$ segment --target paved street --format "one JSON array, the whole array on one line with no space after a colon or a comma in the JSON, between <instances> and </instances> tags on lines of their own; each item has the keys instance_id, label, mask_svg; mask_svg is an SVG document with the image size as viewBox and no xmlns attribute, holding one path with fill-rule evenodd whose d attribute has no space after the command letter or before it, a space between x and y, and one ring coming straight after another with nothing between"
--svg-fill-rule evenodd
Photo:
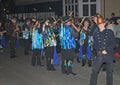
<instances>
[{"instance_id":1,"label":"paved street","mask_svg":"<svg viewBox=\"0 0 120 85\"><path fill-rule=\"evenodd\" d=\"M74 70L72 70L78 74L76 76L70 75L66 75L61 73L61 69L60 66L55 66L56 70L57 71L51 72L50 72L46 70L46 66L42 67L38 66L32 67L31 64L31 59L32 51L29 52L31 53L27 56L26 57L23 53L23 48L18 48L20 49L16 49L17 55L18 56L14 59L10 59L9 54L9 49L5 49L5 53L0 53L0 85L89 85L90 78L91 72L91 68L93 67L88 67L87 65L84 67L81 66L81 63L77 63L75 59ZM116 59L116 63L114 65L114 85L120 85L120 59ZM101 71L99 75L98 82L98 84L96 85L106 85L106 73L102 71ZM61 56L59 53L59 57Z\"/></svg>"}]
</instances>

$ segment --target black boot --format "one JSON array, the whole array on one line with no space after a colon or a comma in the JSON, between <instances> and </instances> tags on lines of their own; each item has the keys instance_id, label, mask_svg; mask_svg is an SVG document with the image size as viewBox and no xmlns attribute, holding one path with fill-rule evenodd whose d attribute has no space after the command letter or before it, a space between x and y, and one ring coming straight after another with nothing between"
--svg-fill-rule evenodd
<instances>
[{"instance_id":1,"label":"black boot","mask_svg":"<svg viewBox=\"0 0 120 85\"><path fill-rule=\"evenodd\" d=\"M67 64L67 60L62 60L61 69L63 74L67 73L66 72Z\"/></svg>"},{"instance_id":2,"label":"black boot","mask_svg":"<svg viewBox=\"0 0 120 85\"><path fill-rule=\"evenodd\" d=\"M66 73L67 75L71 74L75 76L77 74L72 71L72 67L67 67L67 72Z\"/></svg>"},{"instance_id":3,"label":"black boot","mask_svg":"<svg viewBox=\"0 0 120 85\"><path fill-rule=\"evenodd\" d=\"M67 73L66 72L66 66L62 65L61 64L61 69L63 74Z\"/></svg>"},{"instance_id":4,"label":"black boot","mask_svg":"<svg viewBox=\"0 0 120 85\"><path fill-rule=\"evenodd\" d=\"M82 58L82 66L85 66L86 62L86 59L84 58Z\"/></svg>"},{"instance_id":5,"label":"black boot","mask_svg":"<svg viewBox=\"0 0 120 85\"><path fill-rule=\"evenodd\" d=\"M90 60L88 60L88 66L91 67L92 65L92 61Z\"/></svg>"},{"instance_id":6,"label":"black boot","mask_svg":"<svg viewBox=\"0 0 120 85\"><path fill-rule=\"evenodd\" d=\"M46 65L48 72L50 69L50 59L48 58L46 58Z\"/></svg>"},{"instance_id":7,"label":"black boot","mask_svg":"<svg viewBox=\"0 0 120 85\"><path fill-rule=\"evenodd\" d=\"M53 65L54 64L50 64L50 71L55 71L56 70Z\"/></svg>"},{"instance_id":8,"label":"black boot","mask_svg":"<svg viewBox=\"0 0 120 85\"><path fill-rule=\"evenodd\" d=\"M9 57L11 58L16 58L16 55L12 55L12 56Z\"/></svg>"}]
</instances>

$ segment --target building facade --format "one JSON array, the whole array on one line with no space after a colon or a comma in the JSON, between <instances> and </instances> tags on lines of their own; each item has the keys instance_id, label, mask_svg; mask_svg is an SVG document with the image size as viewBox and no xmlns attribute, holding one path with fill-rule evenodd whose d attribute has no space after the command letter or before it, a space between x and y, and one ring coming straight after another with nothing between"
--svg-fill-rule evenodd
<instances>
[{"instance_id":1,"label":"building facade","mask_svg":"<svg viewBox=\"0 0 120 85\"><path fill-rule=\"evenodd\" d=\"M97 13L99 13L106 18L107 18L111 17L111 13L115 13L117 15L115 16L120 16L120 8L119 6L120 0L62 0L63 6L63 16L69 15L67 14L70 12L74 12L74 16L78 16L81 17L86 16L84 17L93 16Z\"/></svg>"},{"instance_id":2,"label":"building facade","mask_svg":"<svg viewBox=\"0 0 120 85\"><path fill-rule=\"evenodd\" d=\"M68 13L72 11L73 13L74 11L74 16L80 16L80 17L84 16L88 17L86 16L93 16L97 13L100 13L101 12L100 7L101 9L100 5L100 1L102 0L63 0L63 14L64 16L68 15Z\"/></svg>"},{"instance_id":3,"label":"building facade","mask_svg":"<svg viewBox=\"0 0 120 85\"><path fill-rule=\"evenodd\" d=\"M71 12L75 13L74 14L74 16L83 17L83 16L87 17L89 16L93 16L97 13L103 14L101 15L106 18L110 18L111 17L111 13L115 13L115 15L119 17L120 15L120 8L119 6L120 0L16 0L16 7L13 9L8 11L11 11L7 14L9 14L8 18L11 18L13 16L18 16L19 18L21 17L26 18L30 17L35 16L38 18L40 15L43 18L48 18L55 15L61 16L65 16L69 14Z\"/></svg>"}]
</instances>

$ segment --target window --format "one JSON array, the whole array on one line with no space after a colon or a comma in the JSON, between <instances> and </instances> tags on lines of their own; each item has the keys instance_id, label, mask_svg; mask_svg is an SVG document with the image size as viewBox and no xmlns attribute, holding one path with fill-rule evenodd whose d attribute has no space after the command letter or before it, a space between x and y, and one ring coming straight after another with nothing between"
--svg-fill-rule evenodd
<instances>
[{"instance_id":1,"label":"window","mask_svg":"<svg viewBox=\"0 0 120 85\"><path fill-rule=\"evenodd\" d=\"M65 0L65 4L67 4L67 0Z\"/></svg>"},{"instance_id":2,"label":"window","mask_svg":"<svg viewBox=\"0 0 120 85\"><path fill-rule=\"evenodd\" d=\"M65 11L67 16L67 6L65 6Z\"/></svg>"},{"instance_id":3,"label":"window","mask_svg":"<svg viewBox=\"0 0 120 85\"><path fill-rule=\"evenodd\" d=\"M70 12L70 8L71 8L69 4L69 9L68 9Z\"/></svg>"},{"instance_id":4,"label":"window","mask_svg":"<svg viewBox=\"0 0 120 85\"><path fill-rule=\"evenodd\" d=\"M68 0L68 3L70 3L70 0Z\"/></svg>"},{"instance_id":5,"label":"window","mask_svg":"<svg viewBox=\"0 0 120 85\"><path fill-rule=\"evenodd\" d=\"M78 0L75 0L75 3L78 3Z\"/></svg>"},{"instance_id":6,"label":"window","mask_svg":"<svg viewBox=\"0 0 120 85\"><path fill-rule=\"evenodd\" d=\"M74 5L72 5L72 11L74 11Z\"/></svg>"},{"instance_id":7,"label":"window","mask_svg":"<svg viewBox=\"0 0 120 85\"><path fill-rule=\"evenodd\" d=\"M83 16L94 16L95 15L97 10L96 9L96 3L97 5L96 0L83 0L83 4L82 2L83 6Z\"/></svg>"},{"instance_id":8,"label":"window","mask_svg":"<svg viewBox=\"0 0 120 85\"><path fill-rule=\"evenodd\" d=\"M83 16L89 16L89 8L88 4L84 4L83 7Z\"/></svg>"},{"instance_id":9,"label":"window","mask_svg":"<svg viewBox=\"0 0 120 85\"><path fill-rule=\"evenodd\" d=\"M90 12L91 10L91 16L94 16L96 13L96 4L91 4L91 5L90 9L91 8Z\"/></svg>"},{"instance_id":10,"label":"window","mask_svg":"<svg viewBox=\"0 0 120 85\"><path fill-rule=\"evenodd\" d=\"M90 0L90 2L96 2L96 0Z\"/></svg>"},{"instance_id":11,"label":"window","mask_svg":"<svg viewBox=\"0 0 120 85\"><path fill-rule=\"evenodd\" d=\"M88 2L88 0L83 0L83 2Z\"/></svg>"},{"instance_id":12,"label":"window","mask_svg":"<svg viewBox=\"0 0 120 85\"><path fill-rule=\"evenodd\" d=\"M72 3L74 3L74 0L72 0Z\"/></svg>"},{"instance_id":13,"label":"window","mask_svg":"<svg viewBox=\"0 0 120 85\"><path fill-rule=\"evenodd\" d=\"M75 5L75 13L78 13L78 5Z\"/></svg>"}]
</instances>

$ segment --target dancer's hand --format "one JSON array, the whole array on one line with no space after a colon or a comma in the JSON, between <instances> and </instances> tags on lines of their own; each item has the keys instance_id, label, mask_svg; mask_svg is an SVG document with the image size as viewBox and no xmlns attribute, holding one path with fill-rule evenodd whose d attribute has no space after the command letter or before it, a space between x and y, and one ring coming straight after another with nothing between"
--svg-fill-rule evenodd
<instances>
[{"instance_id":1,"label":"dancer's hand","mask_svg":"<svg viewBox=\"0 0 120 85\"><path fill-rule=\"evenodd\" d=\"M104 54L107 54L107 52L108 51L104 50L103 49L102 54L106 55Z\"/></svg>"}]
</instances>

